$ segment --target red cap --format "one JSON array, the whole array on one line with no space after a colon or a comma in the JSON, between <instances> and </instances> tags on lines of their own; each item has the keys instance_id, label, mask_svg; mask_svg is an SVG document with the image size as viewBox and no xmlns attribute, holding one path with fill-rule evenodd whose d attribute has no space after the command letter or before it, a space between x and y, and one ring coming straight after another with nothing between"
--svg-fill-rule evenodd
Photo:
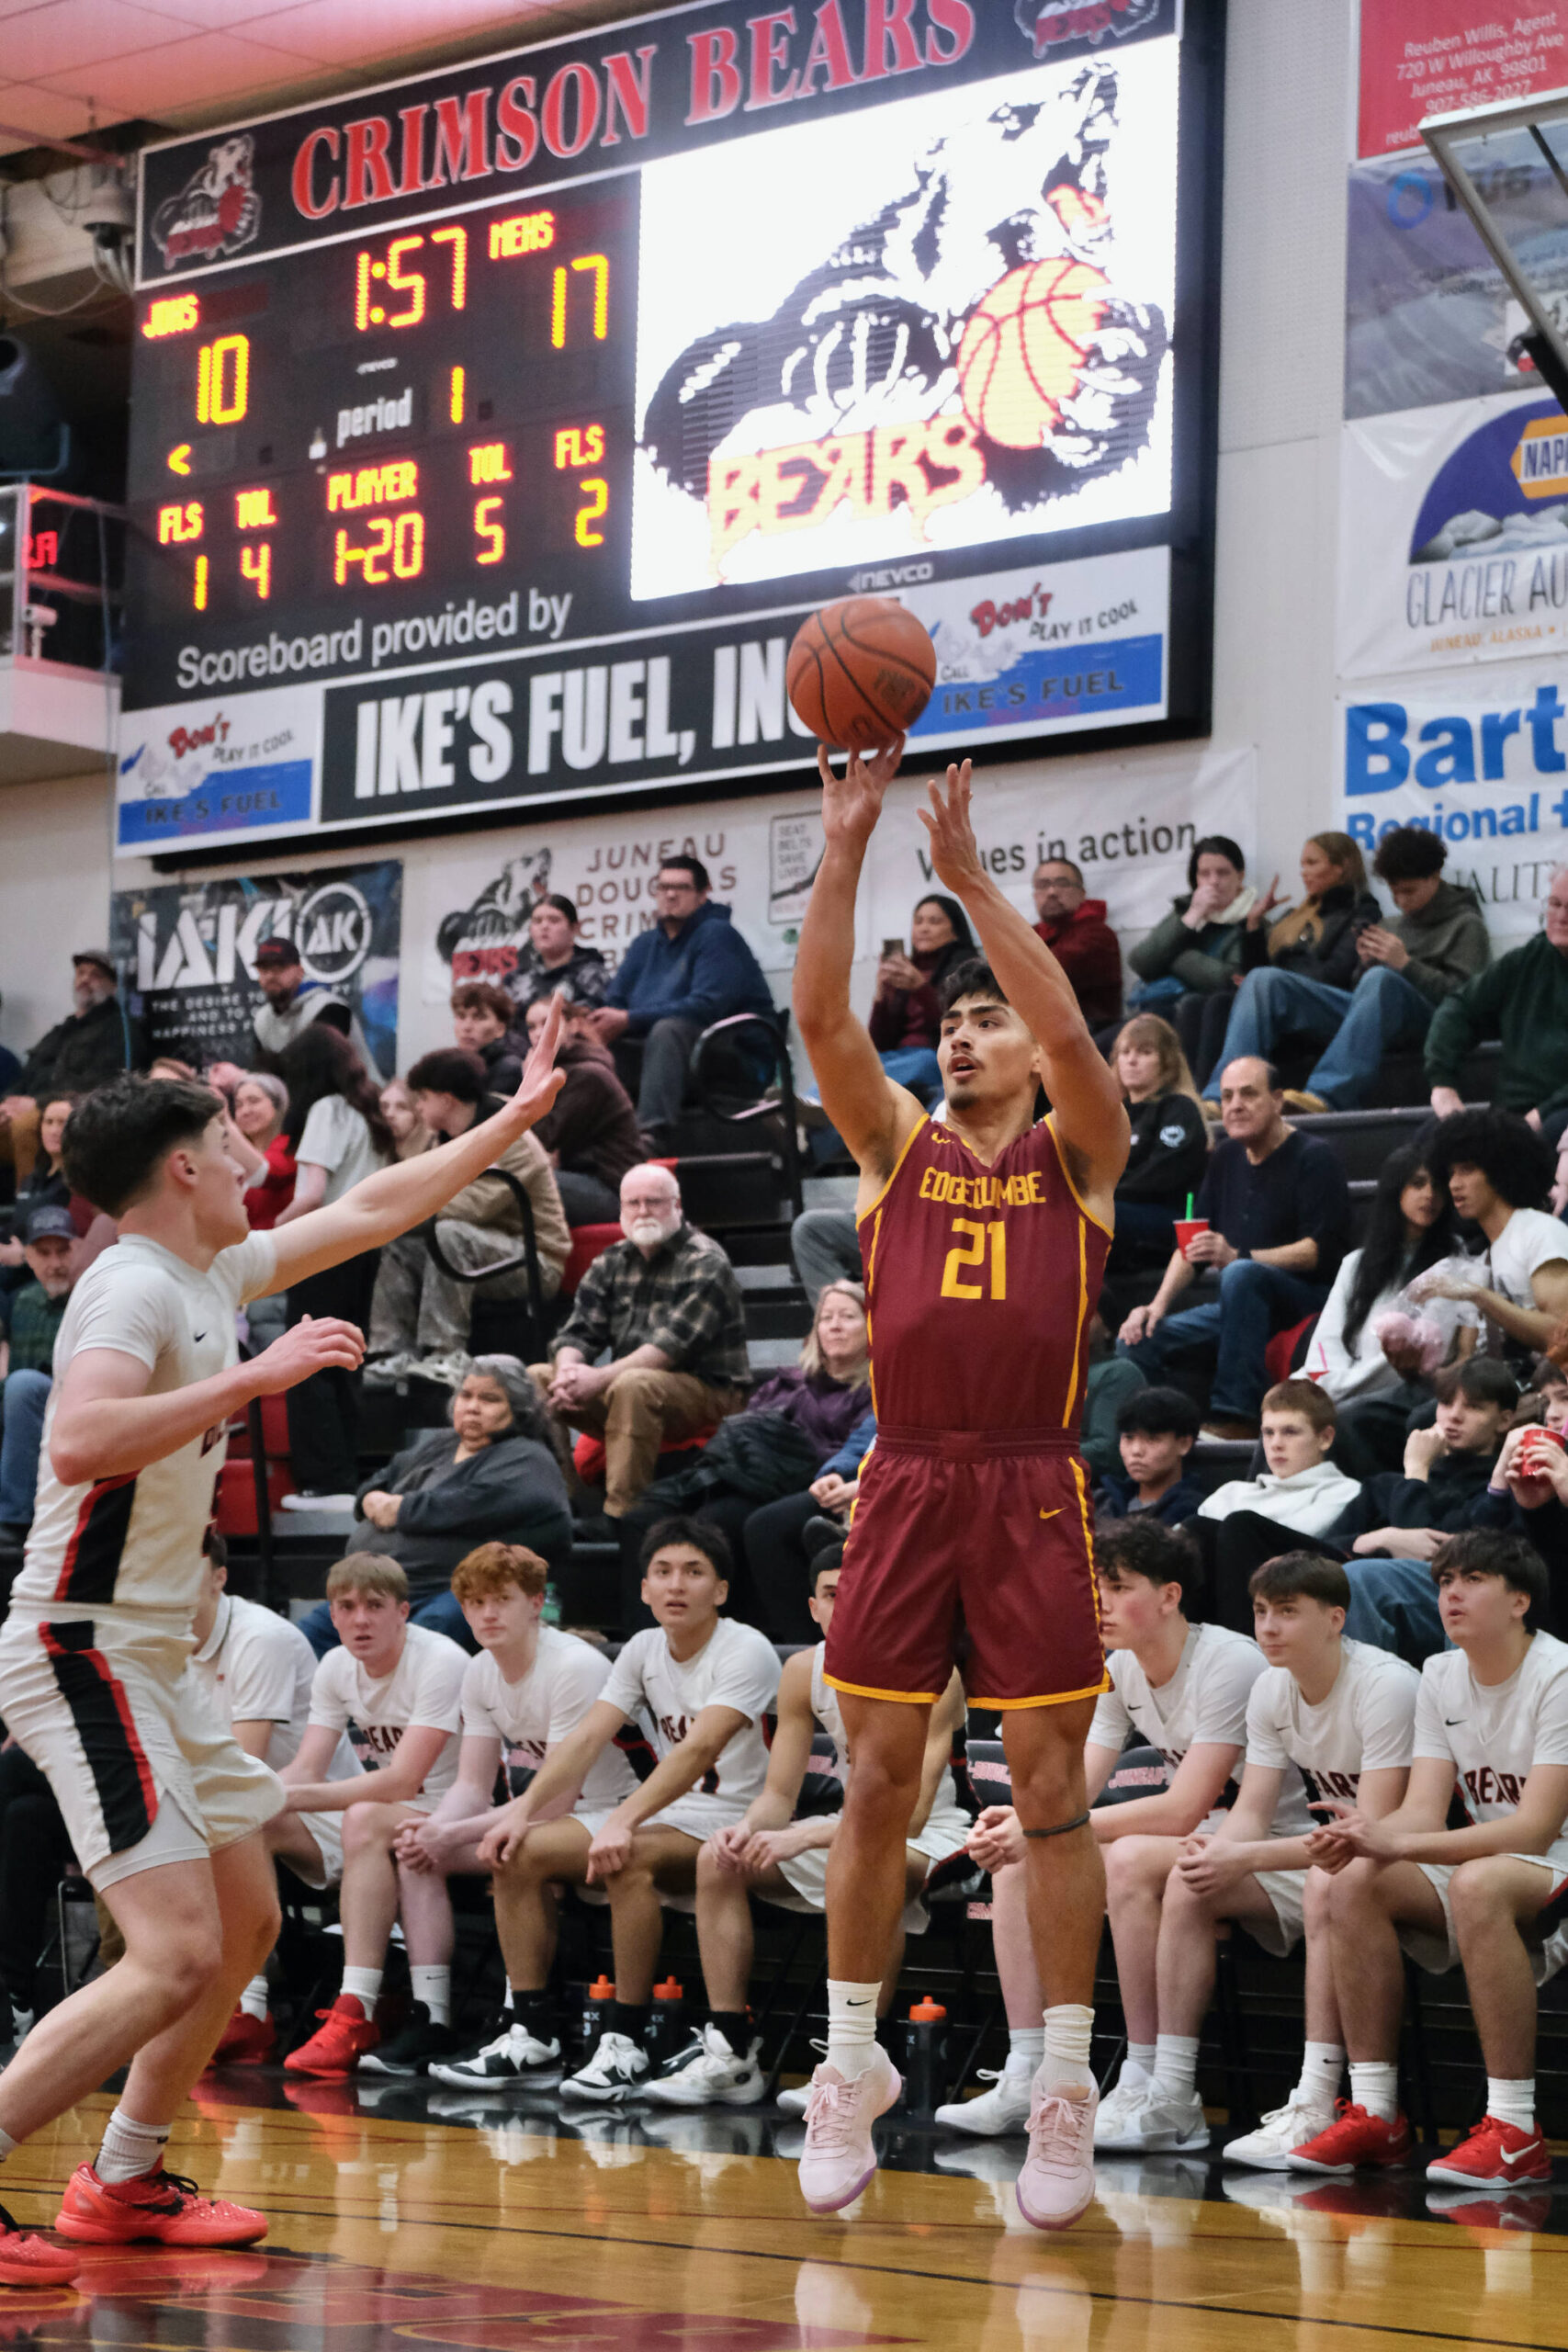
<instances>
[{"instance_id":1,"label":"red cap","mask_svg":"<svg viewBox=\"0 0 1568 2352\"><path fill-rule=\"evenodd\" d=\"M923 2023L943 2020L947 2015L945 2007L926 1996L909 2009L909 2018L911 2022Z\"/></svg>"},{"instance_id":2,"label":"red cap","mask_svg":"<svg viewBox=\"0 0 1568 2352\"><path fill-rule=\"evenodd\" d=\"M606 2000L615 1998L615 1989L614 1982L602 1973L588 1988L588 1998L595 2000Z\"/></svg>"},{"instance_id":3,"label":"red cap","mask_svg":"<svg viewBox=\"0 0 1568 2352\"><path fill-rule=\"evenodd\" d=\"M669 1978L654 1986L652 1996L655 2001L678 2001L683 1998L683 1987L671 1974Z\"/></svg>"}]
</instances>

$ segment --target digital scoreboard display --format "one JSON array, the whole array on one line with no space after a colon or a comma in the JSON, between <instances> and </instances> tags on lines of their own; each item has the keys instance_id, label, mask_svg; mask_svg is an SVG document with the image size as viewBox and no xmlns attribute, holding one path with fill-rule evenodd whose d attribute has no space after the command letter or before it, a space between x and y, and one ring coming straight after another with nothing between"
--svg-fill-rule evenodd
<instances>
[{"instance_id":1,"label":"digital scoreboard display","mask_svg":"<svg viewBox=\"0 0 1568 2352\"><path fill-rule=\"evenodd\" d=\"M812 756L784 695L784 652L807 610L855 592L900 596L933 632L939 684L916 738L934 752L1199 731L1208 719L1220 7L1161 0L831 0L757 13L727 0L682 9L146 152L141 158L118 846L141 854L660 788L692 797Z\"/></svg>"}]
</instances>

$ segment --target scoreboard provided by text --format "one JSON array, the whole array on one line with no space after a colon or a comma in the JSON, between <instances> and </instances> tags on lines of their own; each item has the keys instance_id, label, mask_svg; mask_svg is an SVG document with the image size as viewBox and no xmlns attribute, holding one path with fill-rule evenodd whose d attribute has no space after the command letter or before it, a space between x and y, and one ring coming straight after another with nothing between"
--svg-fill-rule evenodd
<instances>
[{"instance_id":1,"label":"scoreboard provided by text","mask_svg":"<svg viewBox=\"0 0 1568 2352\"><path fill-rule=\"evenodd\" d=\"M694 796L812 756L784 694L784 652L805 612L850 593L898 595L933 632L939 683L915 739L934 752L1196 732L1208 722L1221 0L838 0L767 9L700 4L146 152L141 159L118 845L152 854L656 788Z\"/></svg>"}]
</instances>

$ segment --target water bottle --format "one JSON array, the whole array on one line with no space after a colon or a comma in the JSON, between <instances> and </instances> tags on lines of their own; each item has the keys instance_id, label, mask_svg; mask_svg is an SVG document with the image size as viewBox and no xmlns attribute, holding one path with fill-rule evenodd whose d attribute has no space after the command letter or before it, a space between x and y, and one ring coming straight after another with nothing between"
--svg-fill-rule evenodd
<instances>
[{"instance_id":1,"label":"water bottle","mask_svg":"<svg viewBox=\"0 0 1568 2352\"><path fill-rule=\"evenodd\" d=\"M547 1582L541 1614L541 1623L558 1628L562 1621L562 1611L558 1589L554 1582Z\"/></svg>"},{"instance_id":2,"label":"water bottle","mask_svg":"<svg viewBox=\"0 0 1568 2352\"><path fill-rule=\"evenodd\" d=\"M682 2046L685 2040L682 2018L683 1986L672 1975L653 1987L651 2014L646 2040L650 2073L657 2074L666 2061Z\"/></svg>"},{"instance_id":3,"label":"water bottle","mask_svg":"<svg viewBox=\"0 0 1568 2352\"><path fill-rule=\"evenodd\" d=\"M615 1984L602 1973L586 1990L580 2029L581 2063L585 2063L592 2057L606 2029L615 1996Z\"/></svg>"},{"instance_id":4,"label":"water bottle","mask_svg":"<svg viewBox=\"0 0 1568 2352\"><path fill-rule=\"evenodd\" d=\"M928 2122L933 2120L935 2109L945 2098L946 2022L947 2013L944 2007L926 1997L912 2007L902 2030L903 2049L901 2069L905 2082L904 2110L912 2120Z\"/></svg>"}]
</instances>

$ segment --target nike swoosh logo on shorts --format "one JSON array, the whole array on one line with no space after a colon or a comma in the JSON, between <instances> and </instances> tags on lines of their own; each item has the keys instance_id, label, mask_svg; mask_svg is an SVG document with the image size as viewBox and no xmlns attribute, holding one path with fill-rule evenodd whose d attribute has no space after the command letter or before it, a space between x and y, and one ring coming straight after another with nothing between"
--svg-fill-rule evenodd
<instances>
[{"instance_id":1,"label":"nike swoosh logo on shorts","mask_svg":"<svg viewBox=\"0 0 1568 2352\"><path fill-rule=\"evenodd\" d=\"M1048 1520L1058 1515L1064 1507L1057 1507L1052 1510L1041 1510L1039 1514L1040 1520Z\"/></svg>"},{"instance_id":2,"label":"nike swoosh logo on shorts","mask_svg":"<svg viewBox=\"0 0 1568 2352\"><path fill-rule=\"evenodd\" d=\"M193 1343L198 1343L205 1340L206 1332L197 1332L192 1334Z\"/></svg>"},{"instance_id":3,"label":"nike swoosh logo on shorts","mask_svg":"<svg viewBox=\"0 0 1568 2352\"><path fill-rule=\"evenodd\" d=\"M1451 1719L1445 1719L1445 1727L1453 1727L1467 1721L1465 1718L1455 1718Z\"/></svg>"}]
</instances>

